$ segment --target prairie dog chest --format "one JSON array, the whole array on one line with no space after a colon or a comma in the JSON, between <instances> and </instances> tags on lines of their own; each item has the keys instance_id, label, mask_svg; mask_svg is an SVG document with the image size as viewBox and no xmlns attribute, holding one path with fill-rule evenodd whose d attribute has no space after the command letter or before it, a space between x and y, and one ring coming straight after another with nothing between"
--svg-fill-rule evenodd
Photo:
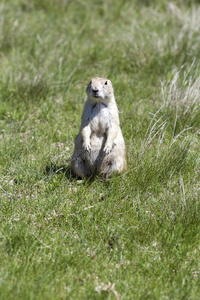
<instances>
[{"instance_id":1,"label":"prairie dog chest","mask_svg":"<svg viewBox=\"0 0 200 300\"><path fill-rule=\"evenodd\" d=\"M104 133L111 125L112 119L112 115L109 107L104 104L99 102L99 103L92 104L91 107L90 123L91 129L92 131L97 133L101 132Z\"/></svg>"}]
</instances>

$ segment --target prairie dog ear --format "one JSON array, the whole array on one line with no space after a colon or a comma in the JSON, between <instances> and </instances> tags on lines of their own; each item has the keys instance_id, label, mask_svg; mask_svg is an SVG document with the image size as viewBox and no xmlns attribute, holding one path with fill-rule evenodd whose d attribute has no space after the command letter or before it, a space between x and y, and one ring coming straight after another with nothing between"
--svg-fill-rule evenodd
<instances>
[{"instance_id":1,"label":"prairie dog ear","mask_svg":"<svg viewBox=\"0 0 200 300\"><path fill-rule=\"evenodd\" d=\"M87 83L86 90L85 88L86 93L90 90L92 82L92 78L88 84Z\"/></svg>"},{"instance_id":2,"label":"prairie dog ear","mask_svg":"<svg viewBox=\"0 0 200 300\"><path fill-rule=\"evenodd\" d=\"M108 79L107 80L107 85L108 85L112 86L112 82Z\"/></svg>"},{"instance_id":3,"label":"prairie dog ear","mask_svg":"<svg viewBox=\"0 0 200 300\"><path fill-rule=\"evenodd\" d=\"M112 83L108 78L107 83L107 84L112 91L114 91Z\"/></svg>"}]
</instances>

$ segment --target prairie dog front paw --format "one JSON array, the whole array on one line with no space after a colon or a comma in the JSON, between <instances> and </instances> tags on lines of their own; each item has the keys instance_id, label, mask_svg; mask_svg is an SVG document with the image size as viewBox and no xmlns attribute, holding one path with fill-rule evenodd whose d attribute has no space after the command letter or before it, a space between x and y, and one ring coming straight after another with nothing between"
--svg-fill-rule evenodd
<instances>
[{"instance_id":1,"label":"prairie dog front paw","mask_svg":"<svg viewBox=\"0 0 200 300\"><path fill-rule=\"evenodd\" d=\"M109 154L111 152L112 148L112 144L109 144L105 145L105 146L103 150L105 154Z\"/></svg>"},{"instance_id":2,"label":"prairie dog front paw","mask_svg":"<svg viewBox=\"0 0 200 300\"><path fill-rule=\"evenodd\" d=\"M88 152L92 151L91 150L91 146L90 143L83 143L83 149Z\"/></svg>"}]
</instances>

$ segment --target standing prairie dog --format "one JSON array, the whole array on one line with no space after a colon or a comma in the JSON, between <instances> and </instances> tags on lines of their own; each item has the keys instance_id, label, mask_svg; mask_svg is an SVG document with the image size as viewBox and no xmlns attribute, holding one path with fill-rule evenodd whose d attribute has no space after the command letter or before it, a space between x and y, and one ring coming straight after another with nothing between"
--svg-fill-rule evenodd
<instances>
[{"instance_id":1,"label":"standing prairie dog","mask_svg":"<svg viewBox=\"0 0 200 300\"><path fill-rule=\"evenodd\" d=\"M82 177L98 174L102 174L108 177L114 172L121 172L126 169L125 149L125 145L122 133L120 128L118 108L115 101L113 88L110 79L96 77L92 78L86 89L87 98L85 102L81 120L81 125L77 138L76 136L74 151L72 158L71 165L73 171L77 176Z\"/></svg>"}]
</instances>

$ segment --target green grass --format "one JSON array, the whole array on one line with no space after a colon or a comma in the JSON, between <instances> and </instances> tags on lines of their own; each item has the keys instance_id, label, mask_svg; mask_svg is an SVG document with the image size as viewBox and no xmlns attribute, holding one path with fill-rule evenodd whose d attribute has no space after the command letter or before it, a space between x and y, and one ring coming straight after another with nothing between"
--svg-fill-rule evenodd
<instances>
[{"instance_id":1,"label":"green grass","mask_svg":"<svg viewBox=\"0 0 200 300\"><path fill-rule=\"evenodd\" d=\"M200 69L198 64L200 57L199 21L200 1L132 0L85 1L49 0L12 0L0 2L0 216L0 299L183 299L199 299L200 285L200 143ZM79 180L73 177L69 167L75 137L79 129L86 86L92 76L108 77L112 81L120 114L120 119L127 150L127 171L108 180L101 177Z\"/></svg>"}]
</instances>

